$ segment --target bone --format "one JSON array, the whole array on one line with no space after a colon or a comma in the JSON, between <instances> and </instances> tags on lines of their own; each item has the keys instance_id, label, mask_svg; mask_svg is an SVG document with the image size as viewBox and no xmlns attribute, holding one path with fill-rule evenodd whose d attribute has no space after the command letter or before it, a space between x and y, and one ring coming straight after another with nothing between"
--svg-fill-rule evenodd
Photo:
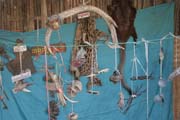
<instances>
[{"instance_id":1,"label":"bone","mask_svg":"<svg viewBox=\"0 0 180 120\"><path fill-rule=\"evenodd\" d=\"M174 72L171 73L168 78L170 80L172 80L176 77L180 75L180 67L176 69L175 68Z\"/></svg>"},{"instance_id":2,"label":"bone","mask_svg":"<svg viewBox=\"0 0 180 120\"><path fill-rule=\"evenodd\" d=\"M32 92L29 90L25 88L33 84L21 81L18 81L15 85L14 90L13 88L13 93L16 93L20 91L27 92Z\"/></svg>"},{"instance_id":3,"label":"bone","mask_svg":"<svg viewBox=\"0 0 180 120\"><path fill-rule=\"evenodd\" d=\"M76 7L65 11L60 13L57 16L61 19L59 20L64 20L64 19L79 13L87 11L94 12L98 14L103 17L103 18L106 22L108 26L111 33L111 35L113 43L118 43L116 31L115 27L117 27L117 25L115 21L106 13L100 9L96 7L88 5L81 5L83 6ZM51 34L53 29L48 26L45 38L46 45L50 53L56 58L54 54L53 53L50 48L50 44L49 42ZM51 18L50 16L49 21L51 21L51 19L55 19L53 17ZM52 15L55 16L57 15Z\"/></svg>"},{"instance_id":4,"label":"bone","mask_svg":"<svg viewBox=\"0 0 180 120\"><path fill-rule=\"evenodd\" d=\"M62 106L65 106L66 104L66 100L72 103L76 103L79 101L76 101L72 100L65 95L63 91L61 83L59 82L59 78L55 73L51 72L49 72L49 74L54 83L55 83L57 91L57 95L59 102Z\"/></svg>"}]
</instances>

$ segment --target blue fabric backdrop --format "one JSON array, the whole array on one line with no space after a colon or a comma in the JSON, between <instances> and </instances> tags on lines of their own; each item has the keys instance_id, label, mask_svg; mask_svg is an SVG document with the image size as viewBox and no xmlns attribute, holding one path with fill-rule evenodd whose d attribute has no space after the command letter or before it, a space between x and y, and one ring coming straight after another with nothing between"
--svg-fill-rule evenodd
<instances>
[{"instance_id":1,"label":"blue fabric backdrop","mask_svg":"<svg viewBox=\"0 0 180 120\"><path fill-rule=\"evenodd\" d=\"M83 84L83 91L77 95L75 99L80 101L79 103L74 105L74 111L79 114L79 120L146 120L146 93L135 99L129 111L125 114L121 113L117 105L120 84L115 85L109 81L109 76L114 72L114 51L102 43L98 42L98 44L102 44L98 48L98 58L99 68L109 68L110 72L99 75L99 77L103 83L103 87L96 87L94 88L100 91L100 95L91 95L87 93L85 86L88 78L80 77ZM28 88L33 92L29 93L24 93L20 92L16 94L12 93L13 85L11 78L12 74L6 69L2 72L3 84L5 89L10 99L7 103L9 110L4 110L0 109L0 120L47 120L48 116L46 112L47 106L47 102L45 84L43 80L44 72L38 72L33 74L32 78L25 80L33 83L34 84ZM170 3L141 10L138 11L135 24L138 35L138 42L143 38L150 40L158 39L171 32L173 32L173 20L174 4ZM168 81L168 85L163 90L165 101L163 104L158 104L153 102L153 98L159 91L158 85L159 75L159 42L157 41L154 43L149 44L149 73L152 73L153 79L149 81L149 110L150 120L173 120L172 99L172 83ZM12 48L17 38L24 39L27 46L44 45L45 29L41 29L39 32L39 41L36 41L37 37L37 31L28 32L22 33L12 32L0 30L0 45L4 46L10 56L13 57ZM67 70L69 67L72 47L69 47L73 44L73 40L75 33L75 23L62 25L60 32L62 41L68 46L67 51L63 55ZM165 58L163 64L163 77L165 80L172 71L173 59L173 37L168 39L164 40L163 45L165 54ZM125 65L124 77L129 86L131 84L130 79L131 75L133 52L133 45L128 43L126 51L127 57ZM144 43L137 44L137 55L144 67L146 68ZM71 112L71 105L69 102L65 108L60 107L60 114L58 118L59 120L63 120L67 119L67 115ZM97 28L106 32L108 31L106 24L102 19L97 19ZM40 69L44 64L44 56L40 56L38 60L33 62L36 67L36 70ZM73 77L67 72L63 72L62 76L66 83L70 82ZM51 39L51 43L57 43L59 40L57 32L53 32ZM146 86L146 81L134 81L134 88L142 84L144 89ZM55 65L55 63L52 57L48 55L48 64ZM139 73L143 75L143 72L138 65ZM126 98L128 97L127 91L123 90ZM128 41L132 41L131 37ZM1 58L6 62L8 61Z\"/></svg>"}]
</instances>

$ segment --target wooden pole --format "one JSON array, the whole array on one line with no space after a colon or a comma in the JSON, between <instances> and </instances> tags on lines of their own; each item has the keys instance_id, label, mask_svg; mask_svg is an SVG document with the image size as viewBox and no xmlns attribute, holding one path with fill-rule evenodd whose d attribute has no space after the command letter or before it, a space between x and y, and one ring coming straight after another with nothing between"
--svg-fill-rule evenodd
<instances>
[{"instance_id":1,"label":"wooden pole","mask_svg":"<svg viewBox=\"0 0 180 120\"><path fill-rule=\"evenodd\" d=\"M34 30L34 26L35 28L34 23L34 4L33 0L29 0L29 5L28 10L29 14L28 12L29 16L28 14L29 17L28 20L29 18L28 22L29 20L28 27L28 31L33 30Z\"/></svg>"},{"instance_id":2,"label":"wooden pole","mask_svg":"<svg viewBox=\"0 0 180 120\"><path fill-rule=\"evenodd\" d=\"M173 81L173 100L174 116L174 120L180 120L180 101L179 103L180 99L180 77L176 77ZM174 17L175 29L175 35L180 35L180 16L179 18L180 14L180 2L179 0L175 0L175 8L174 13L175 13ZM179 66L180 68L180 51L179 53L180 49L180 39L175 39L174 46L174 69L178 68Z\"/></svg>"},{"instance_id":3,"label":"wooden pole","mask_svg":"<svg viewBox=\"0 0 180 120\"><path fill-rule=\"evenodd\" d=\"M41 19L42 27L45 27L46 26L47 14L47 7L46 0L41 0Z\"/></svg>"}]
</instances>

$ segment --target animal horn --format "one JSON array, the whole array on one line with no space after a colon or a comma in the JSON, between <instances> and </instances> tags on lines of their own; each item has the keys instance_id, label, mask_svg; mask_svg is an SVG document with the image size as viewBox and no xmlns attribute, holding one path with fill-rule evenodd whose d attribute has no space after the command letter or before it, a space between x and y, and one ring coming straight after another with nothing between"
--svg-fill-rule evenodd
<instances>
[{"instance_id":1,"label":"animal horn","mask_svg":"<svg viewBox=\"0 0 180 120\"><path fill-rule=\"evenodd\" d=\"M69 98L64 94L65 95L63 95L65 99L71 103L78 103L80 101L76 101L72 100Z\"/></svg>"},{"instance_id":2,"label":"animal horn","mask_svg":"<svg viewBox=\"0 0 180 120\"><path fill-rule=\"evenodd\" d=\"M96 7L88 5L81 5L83 6L79 6L68 10L60 13L58 15L54 15L47 20L52 21L50 22L52 23L49 23L46 34L45 39L46 44L49 51L53 56L53 53L50 48L50 44L49 42L52 31L54 27L51 26L54 26L54 25L50 25L52 24L56 24L55 25L56 26L59 26L57 25L57 21L56 19L55 23L52 22L55 19L54 16L58 17L56 18L62 20L69 17L79 13L87 11L94 12L98 14L104 19L108 26L111 33L112 39L112 40L114 43L118 43L116 31L115 27L117 27L117 25L115 21L106 13L100 9ZM54 30L57 30L57 27L55 27L56 29Z\"/></svg>"}]
</instances>

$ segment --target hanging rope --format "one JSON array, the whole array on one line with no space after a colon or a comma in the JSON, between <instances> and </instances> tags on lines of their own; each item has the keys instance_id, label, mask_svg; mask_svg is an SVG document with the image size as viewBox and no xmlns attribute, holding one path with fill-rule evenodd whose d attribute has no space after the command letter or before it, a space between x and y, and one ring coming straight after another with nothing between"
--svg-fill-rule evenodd
<instances>
[{"instance_id":1,"label":"hanging rope","mask_svg":"<svg viewBox=\"0 0 180 120\"><path fill-rule=\"evenodd\" d=\"M159 53L160 61L160 79L162 83L163 78L162 74L163 64L164 54L162 48L163 48L162 44L162 40L160 40L160 55ZM160 85L160 96L162 93L162 87Z\"/></svg>"},{"instance_id":2,"label":"hanging rope","mask_svg":"<svg viewBox=\"0 0 180 120\"><path fill-rule=\"evenodd\" d=\"M73 114L74 110L74 103L71 103L71 111ZM74 80L72 80L72 87L74 87ZM72 94L73 91L71 89L71 95L72 97L73 92ZM71 99L72 99L73 98L71 98Z\"/></svg>"},{"instance_id":3,"label":"hanging rope","mask_svg":"<svg viewBox=\"0 0 180 120\"><path fill-rule=\"evenodd\" d=\"M143 38L142 39L143 43L144 42L145 47L145 51L146 65L146 75L147 83L146 81L147 91L146 89L147 93L147 97L146 95L147 99L146 97L147 101L147 106L146 104L147 109L147 113L146 120L149 120L149 80L148 76L149 72L149 67L148 63L149 65L148 56L149 56L148 53L149 53L148 50L148 45L149 41L148 41Z\"/></svg>"},{"instance_id":4,"label":"hanging rope","mask_svg":"<svg viewBox=\"0 0 180 120\"><path fill-rule=\"evenodd\" d=\"M94 75L93 77L94 71L94 45L90 46L92 47L92 53L91 66L91 75L93 76L90 77L92 85L92 88L91 88L93 92L94 86L94 80L93 82Z\"/></svg>"},{"instance_id":5,"label":"hanging rope","mask_svg":"<svg viewBox=\"0 0 180 120\"><path fill-rule=\"evenodd\" d=\"M37 37L36 42L39 42L39 19L37 17L36 21L37 27Z\"/></svg>"},{"instance_id":6,"label":"hanging rope","mask_svg":"<svg viewBox=\"0 0 180 120\"><path fill-rule=\"evenodd\" d=\"M48 85L48 67L47 54L47 49L45 45L44 47L45 53L44 57L45 61L45 67L46 81L46 94L48 106L48 120L52 120L51 119L50 113L51 115L50 111L49 98Z\"/></svg>"}]
</instances>

